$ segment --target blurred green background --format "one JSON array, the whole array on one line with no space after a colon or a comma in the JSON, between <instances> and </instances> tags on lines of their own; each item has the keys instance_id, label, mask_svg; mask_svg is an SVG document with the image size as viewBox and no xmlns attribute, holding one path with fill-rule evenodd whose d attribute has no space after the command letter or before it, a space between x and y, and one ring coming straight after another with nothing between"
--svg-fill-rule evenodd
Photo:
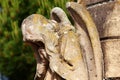
<instances>
[{"instance_id":1,"label":"blurred green background","mask_svg":"<svg viewBox=\"0 0 120 80\"><path fill-rule=\"evenodd\" d=\"M23 20L23 19L32 14L35 13L41 14L48 18L49 18L50 12L51 9L56 6L60 7L66 11L65 6L65 5L67 1L76 1L74 0L0 0L0 73L1 73L5 75L11 80L33 80L35 72L36 64L36 62L33 55L33 52L30 46L24 43L23 43L22 39L21 28L21 24Z\"/></svg>"}]
</instances>

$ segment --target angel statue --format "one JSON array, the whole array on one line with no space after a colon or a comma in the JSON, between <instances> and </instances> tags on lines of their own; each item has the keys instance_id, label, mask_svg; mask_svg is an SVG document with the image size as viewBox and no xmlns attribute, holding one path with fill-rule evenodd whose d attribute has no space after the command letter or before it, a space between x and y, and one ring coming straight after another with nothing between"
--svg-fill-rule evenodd
<instances>
[{"instance_id":1,"label":"angel statue","mask_svg":"<svg viewBox=\"0 0 120 80\"><path fill-rule=\"evenodd\" d=\"M66 14L61 8L57 7L53 8L50 13L51 17L52 18L48 19L43 16L39 14L33 14L24 19L22 23L22 28L23 40L26 42L30 43L33 48L35 53L34 53L37 63L35 78L33 79L38 80L103 80L103 62L103 56L100 43L98 32L94 23L90 15L85 6L84 1L85 0L82 0L78 2L69 2L65 5L72 18L74 22L74 25L72 25L68 18Z\"/></svg>"}]
</instances>

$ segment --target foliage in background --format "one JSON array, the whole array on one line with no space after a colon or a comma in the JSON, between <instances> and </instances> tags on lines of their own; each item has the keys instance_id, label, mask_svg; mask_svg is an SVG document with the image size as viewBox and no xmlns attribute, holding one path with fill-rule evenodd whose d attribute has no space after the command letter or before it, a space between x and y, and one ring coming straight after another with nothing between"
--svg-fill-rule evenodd
<instances>
[{"instance_id":1,"label":"foliage in background","mask_svg":"<svg viewBox=\"0 0 120 80\"><path fill-rule=\"evenodd\" d=\"M65 7L65 3L68 1L74 1L72 0L0 0L0 72L5 75L9 77L10 79L11 80L33 80L35 72L36 62L35 64L35 59L34 59L32 50L27 44L23 43L22 39L21 28L21 26L20 28L23 19L32 14L35 13L41 14L49 18L50 11L53 7L58 6L65 10L66 11Z\"/></svg>"}]
</instances>

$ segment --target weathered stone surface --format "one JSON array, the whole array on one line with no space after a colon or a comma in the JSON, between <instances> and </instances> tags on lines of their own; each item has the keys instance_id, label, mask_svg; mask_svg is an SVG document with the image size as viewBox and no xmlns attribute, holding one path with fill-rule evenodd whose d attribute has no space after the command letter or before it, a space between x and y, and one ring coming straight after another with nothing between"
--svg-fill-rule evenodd
<instances>
[{"instance_id":1,"label":"weathered stone surface","mask_svg":"<svg viewBox=\"0 0 120 80\"><path fill-rule=\"evenodd\" d=\"M120 77L120 36L119 38L120 34L120 1L118 0L118 2L116 2L111 13L108 15L107 16L107 17L102 29L103 29L101 34L102 40L102 49L104 54L105 70L105 77Z\"/></svg>"},{"instance_id":2,"label":"weathered stone surface","mask_svg":"<svg viewBox=\"0 0 120 80\"><path fill-rule=\"evenodd\" d=\"M104 38L107 37L107 38L110 37L116 38L120 36L120 3L118 2L117 1L113 9L113 10L107 17L105 24L103 26L104 29L102 37Z\"/></svg>"},{"instance_id":3,"label":"weathered stone surface","mask_svg":"<svg viewBox=\"0 0 120 80\"><path fill-rule=\"evenodd\" d=\"M106 78L111 77L120 77L120 39L113 39L115 40L111 39L113 40L106 40L101 42L102 44L102 49L104 54L104 58L105 70L105 77L108 77Z\"/></svg>"},{"instance_id":4,"label":"weathered stone surface","mask_svg":"<svg viewBox=\"0 0 120 80\"><path fill-rule=\"evenodd\" d=\"M103 34L103 25L105 22L107 16L113 9L114 3L116 2L111 1L113 2L110 2L106 3L106 2L102 4L92 6L88 7L89 12L90 12L92 17L93 17L95 23L99 32L100 38Z\"/></svg>"}]
</instances>

